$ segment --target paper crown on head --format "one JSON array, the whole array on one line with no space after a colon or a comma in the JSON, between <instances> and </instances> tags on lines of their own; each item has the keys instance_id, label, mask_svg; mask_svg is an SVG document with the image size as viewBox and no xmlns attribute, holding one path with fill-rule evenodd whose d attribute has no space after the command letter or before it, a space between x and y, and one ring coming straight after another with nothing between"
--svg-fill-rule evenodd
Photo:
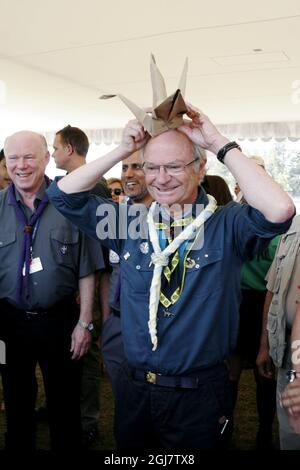
<instances>
[{"instance_id":1,"label":"paper crown on head","mask_svg":"<svg viewBox=\"0 0 300 470\"><path fill-rule=\"evenodd\" d=\"M151 79L153 95L153 109L151 114L147 113L144 109L139 107L121 94L110 94L102 95L99 99L108 99L118 96L132 112L145 129L151 136L155 136L170 129L174 129L183 124L183 115L188 111L184 101L188 63L186 58L177 91L168 97L164 79L156 64L154 56L151 55L150 65Z\"/></svg>"}]
</instances>

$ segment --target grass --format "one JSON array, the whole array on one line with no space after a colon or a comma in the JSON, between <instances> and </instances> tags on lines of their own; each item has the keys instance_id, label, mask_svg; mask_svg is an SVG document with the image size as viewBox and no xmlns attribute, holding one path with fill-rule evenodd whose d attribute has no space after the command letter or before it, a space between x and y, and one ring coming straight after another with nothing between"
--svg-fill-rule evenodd
<instances>
[{"instance_id":1,"label":"grass","mask_svg":"<svg viewBox=\"0 0 300 470\"><path fill-rule=\"evenodd\" d=\"M257 419L255 397L255 383L253 377L252 370L244 370L241 377L238 399L235 416L235 428L232 441L232 450L255 450L255 440L257 428ZM105 373L102 377L100 398L101 402L101 410L99 424L99 432L100 430L99 440L95 442L91 450L111 450L115 449L115 443L113 435L113 403L111 389L109 381ZM49 437L47 424L43 422L38 424L38 449L49 449ZM0 449L4 448L5 416L4 412L0 412ZM276 448L278 448L278 437L277 422L274 425L274 443ZM44 396L42 384L39 388L38 404L42 404ZM2 390L0 385L0 401L2 398ZM38 380L41 381L39 373Z\"/></svg>"}]
</instances>

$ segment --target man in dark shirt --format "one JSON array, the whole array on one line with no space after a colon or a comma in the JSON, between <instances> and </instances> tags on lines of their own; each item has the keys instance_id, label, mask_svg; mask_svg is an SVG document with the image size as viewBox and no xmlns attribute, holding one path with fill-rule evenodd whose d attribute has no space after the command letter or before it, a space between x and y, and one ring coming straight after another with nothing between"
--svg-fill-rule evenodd
<instances>
[{"instance_id":1,"label":"man in dark shirt","mask_svg":"<svg viewBox=\"0 0 300 470\"><path fill-rule=\"evenodd\" d=\"M101 360L99 342L101 327L101 313L105 316L105 309L100 313L100 307L101 297L106 297L105 290L108 289L109 279L109 273L106 271L97 277L96 290L96 295L94 303L93 318L94 329L92 333L92 341L91 346L84 358L83 363L83 373L81 391L81 409L84 447L87 448L97 439L99 433L98 428L98 424L100 413L100 364ZM53 145L54 151L52 155L55 161L57 168L64 170L69 173L85 164L89 146L88 138L82 129L69 125L56 132ZM101 182L97 182L90 192L99 196L110 198L111 194L107 186ZM108 251L104 248L104 252L106 264L108 267Z\"/></svg>"},{"instance_id":2,"label":"man in dark shirt","mask_svg":"<svg viewBox=\"0 0 300 470\"><path fill-rule=\"evenodd\" d=\"M0 335L6 346L6 363L2 368L2 373L7 425L7 437L6 446L8 450L22 449L28 451L35 449L35 415L34 410L36 395L35 367L38 362L42 372L49 413L49 425L52 448L56 450L70 450L81 446L80 394L81 360L88 350L91 342L92 310L94 294L95 272L103 268L103 259L99 245L84 235L58 212L48 200L46 189L50 182L43 174L50 157L45 139L40 135L26 130L7 137L4 148L8 172L14 185L0 193L0 216L3 221L0 234ZM79 288L80 295L80 309L77 304L75 296Z\"/></svg>"},{"instance_id":3,"label":"man in dark shirt","mask_svg":"<svg viewBox=\"0 0 300 470\"><path fill-rule=\"evenodd\" d=\"M119 255L110 249L109 257L112 268L110 279L109 301L110 307L110 315L104 323L102 333L102 354L106 370L111 380L113 392L115 391L118 379L120 367L125 364L125 355L121 330L120 309L120 293L121 289L120 268L120 260ZM126 159L122 161L121 181L126 195L126 200L122 200L122 204L143 204L148 208L153 200L149 193L146 185L144 172L142 167L143 163L140 151L136 151Z\"/></svg>"},{"instance_id":4,"label":"man in dark shirt","mask_svg":"<svg viewBox=\"0 0 300 470\"><path fill-rule=\"evenodd\" d=\"M187 105L188 120L176 130L167 130L154 137L149 135L138 121L132 120L126 125L120 145L107 155L73 172L49 188L48 193L57 208L90 235L101 238L102 243L117 252L121 261L121 319L125 353L129 367L124 369L118 378L115 415L115 433L118 448L197 449L216 448L224 445L224 439L232 413L228 377L224 359L234 347L237 335L240 294L240 272L243 261L265 247L268 240L278 233L283 233L289 226L295 209L291 199L275 182L244 155L237 144L222 136L208 118ZM155 201L148 212L140 206L141 217L136 216L136 205L127 208L127 221L120 225L121 204L110 207L111 218L107 217L108 208L104 200L90 197L87 192L93 185L96 177L143 146L143 166L148 190ZM226 164L240 184L249 202L249 206L241 206L232 202L216 210L216 201L199 186L205 163L199 154L199 146L212 152ZM108 238L102 228L106 219L111 230Z\"/></svg>"}]
</instances>

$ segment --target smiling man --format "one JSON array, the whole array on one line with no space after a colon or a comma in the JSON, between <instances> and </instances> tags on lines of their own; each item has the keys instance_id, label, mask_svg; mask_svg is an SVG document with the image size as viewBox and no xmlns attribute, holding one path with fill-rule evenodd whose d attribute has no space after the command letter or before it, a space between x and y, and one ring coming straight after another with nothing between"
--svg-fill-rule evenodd
<instances>
[{"instance_id":1,"label":"smiling man","mask_svg":"<svg viewBox=\"0 0 300 470\"><path fill-rule=\"evenodd\" d=\"M145 175L143 169L143 163L140 151L136 151L122 162L122 168L121 179L123 186L125 194L135 203L139 203L143 204L147 206L152 202L152 198L149 194L146 184L145 179Z\"/></svg>"},{"instance_id":2,"label":"smiling man","mask_svg":"<svg viewBox=\"0 0 300 470\"><path fill-rule=\"evenodd\" d=\"M222 136L208 118L188 106L188 120L176 130L168 130L155 137L150 137L138 121L132 120L126 125L120 145L107 155L75 171L49 188L49 194L55 206L90 235L96 237L96 227L100 217L98 207L107 201L90 197L86 191L92 187L96 178L117 163L143 147L143 166L150 195L157 201L151 205L147 218L149 237L119 237L102 240L104 244L119 254L121 262L121 318L125 352L128 365L120 370L116 392L115 432L118 449L198 449L219 448L225 445L232 413L228 374L223 360L234 347L237 335L240 294L240 273L243 261L264 249L270 238L287 230L294 214L294 206L288 195L262 170L242 153L237 144ZM233 172L250 204L244 207L233 202L217 210L215 200L198 185L205 168L199 146L212 152ZM128 208L128 228L131 223L130 212Z\"/></svg>"},{"instance_id":3,"label":"smiling man","mask_svg":"<svg viewBox=\"0 0 300 470\"><path fill-rule=\"evenodd\" d=\"M7 427L6 448L12 451L22 450L26 452L35 450L36 421L35 416L36 385L35 374L36 366L38 362L43 376L49 414L49 424L52 450L69 450L81 447L80 387L82 360L91 343L92 318L95 272L104 266L99 244L84 235L58 212L49 201L46 190L50 182L44 173L50 157L44 137L33 132L23 131L14 134L6 139L4 148L8 173L13 184L0 193L0 216L3 221L0 234L0 337L6 344L6 363L2 368ZM80 294L80 309L75 299L79 288Z\"/></svg>"},{"instance_id":4,"label":"smiling man","mask_svg":"<svg viewBox=\"0 0 300 470\"><path fill-rule=\"evenodd\" d=\"M153 199L167 205L171 206L177 204L182 207L186 204L191 204L197 200L199 180L201 180L204 174L206 161L204 157L201 153L200 148L194 145L188 140L184 134L175 130L171 130L160 135L148 142L144 151L144 156L145 162L143 167L145 172L146 184ZM167 165L162 165L161 162L168 162Z\"/></svg>"}]
</instances>

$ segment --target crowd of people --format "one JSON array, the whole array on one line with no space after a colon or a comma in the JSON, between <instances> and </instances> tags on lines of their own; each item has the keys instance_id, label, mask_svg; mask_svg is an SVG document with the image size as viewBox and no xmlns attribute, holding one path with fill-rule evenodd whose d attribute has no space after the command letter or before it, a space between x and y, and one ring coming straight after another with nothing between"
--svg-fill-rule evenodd
<instances>
[{"instance_id":1,"label":"crowd of people","mask_svg":"<svg viewBox=\"0 0 300 470\"><path fill-rule=\"evenodd\" d=\"M69 125L56 133L53 145L55 165L68 173L51 182L45 173L50 156L44 137L34 132L20 131L6 138L0 161L0 214L3 222L0 233L0 336L6 347L6 363L0 365L6 417L6 450L36 450L36 365L41 366L52 450L72 450L86 447L98 434L100 371L100 347L106 371L111 381L115 405L114 431L117 449L213 449L229 447L234 424L233 417L242 367L253 367L257 384L258 430L256 448L272 448L272 425L277 406L281 449L300 449L300 371L298 349L300 338L300 226L291 197L268 175L262 162L246 156L238 144L221 135L209 118L187 103L185 120L152 136L137 119L127 122L120 144L105 156L87 164L88 139L81 129ZM237 203L222 178L205 174L206 150L212 152L232 172L241 193ZM118 162L122 162L121 174L105 182L102 176Z\"/></svg>"}]
</instances>

